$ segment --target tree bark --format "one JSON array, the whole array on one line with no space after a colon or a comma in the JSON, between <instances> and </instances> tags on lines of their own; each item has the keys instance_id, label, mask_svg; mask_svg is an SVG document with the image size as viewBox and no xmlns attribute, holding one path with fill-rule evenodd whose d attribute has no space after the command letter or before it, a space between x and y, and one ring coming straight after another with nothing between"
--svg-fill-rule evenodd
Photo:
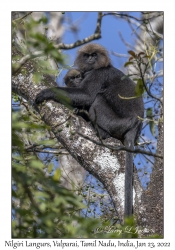
<instances>
[{"instance_id":1,"label":"tree bark","mask_svg":"<svg viewBox=\"0 0 175 250\"><path fill-rule=\"evenodd\" d=\"M146 236L152 234L158 234L162 236L163 236L163 209L164 205L163 200L164 195L163 188L163 160L159 158L156 158L153 170L151 177L151 180L148 186L147 190L143 191L140 197L135 204L135 212L137 217L138 223L142 228L142 232L144 236ZM157 148L157 153L164 155L163 154L163 123L159 123L159 136ZM138 185L135 187L138 188Z\"/></svg>"},{"instance_id":2,"label":"tree bark","mask_svg":"<svg viewBox=\"0 0 175 250\"><path fill-rule=\"evenodd\" d=\"M48 101L36 109L40 114L42 119L46 124L50 125L53 132L58 140L68 151L75 160L90 173L98 179L104 186L108 192L112 200L118 217L121 223L123 219L124 203L124 179L125 175L124 171L125 159L125 152L112 152L110 149L97 145L90 141L80 136L76 133L77 129L82 133L94 139L95 137L94 132L86 122L81 117L70 115L70 111L64 106L53 101ZM25 76L20 73L12 77L12 91L21 96L31 103L35 101L36 94L45 88L44 84L37 85L32 82L32 75L33 67L29 60L23 67L27 68L29 72ZM117 145L118 141L116 140L112 140L113 145ZM71 135L70 131L75 131L75 135ZM55 83L51 81L51 86L55 85ZM66 126L68 121L71 126ZM43 81L46 80L44 76ZM98 140L97 136L95 140Z\"/></svg>"},{"instance_id":3,"label":"tree bark","mask_svg":"<svg viewBox=\"0 0 175 250\"><path fill-rule=\"evenodd\" d=\"M73 158L85 169L100 181L104 186L108 192L112 200L118 217L120 222L123 222L124 204L124 193L125 165L125 152L123 151L114 152L102 146L99 146L77 134L77 131L94 139L98 140L90 126L80 117L74 115L64 106L53 101L48 101L37 108L37 110L40 114L43 121L47 124L51 126L52 131L58 140L68 151ZM163 173L162 160L157 157L148 190L144 191L138 178L137 172L135 170L134 179L134 214L137 218L138 224L144 228L143 235L155 233L162 234L163 226ZM12 77L12 90L24 98L31 103L33 103L37 94L43 89L46 88L44 84L37 85L32 82L33 68L31 61L29 61L22 66L28 70L25 76L20 73ZM163 132L162 125L160 125L160 136L158 144L158 153L162 153L163 137ZM47 81L52 86L56 86L56 84L52 79L47 76L43 76L43 82ZM120 143L113 138L111 138L106 141L116 146ZM69 122L70 126L67 126L67 122ZM76 133L72 135L71 131Z\"/></svg>"}]
</instances>

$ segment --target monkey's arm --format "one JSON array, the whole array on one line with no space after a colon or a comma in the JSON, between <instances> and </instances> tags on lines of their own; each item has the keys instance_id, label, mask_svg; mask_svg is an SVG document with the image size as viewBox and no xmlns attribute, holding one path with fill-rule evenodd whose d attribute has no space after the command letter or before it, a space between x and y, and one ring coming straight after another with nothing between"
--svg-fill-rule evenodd
<instances>
[{"instance_id":1,"label":"monkey's arm","mask_svg":"<svg viewBox=\"0 0 175 250\"><path fill-rule=\"evenodd\" d=\"M44 100L48 100L50 99L65 104L65 102L67 102L74 107L90 107L90 106L93 102L100 91L103 85L104 79L105 78L101 76L105 74L102 69L98 69L100 70L92 70L86 73L79 87L69 87L63 88L65 87L59 87L51 88L43 90L36 96L35 103L38 104L44 101Z\"/></svg>"},{"instance_id":2,"label":"monkey's arm","mask_svg":"<svg viewBox=\"0 0 175 250\"><path fill-rule=\"evenodd\" d=\"M91 105L95 98L96 94L97 93L94 93L90 94L88 90L86 91L81 88L72 88L54 87L56 88L51 88L42 90L39 94L37 94L35 101L36 104L38 104L44 101L45 100L52 100L65 104L65 103L69 104L74 107L87 106Z\"/></svg>"}]
</instances>

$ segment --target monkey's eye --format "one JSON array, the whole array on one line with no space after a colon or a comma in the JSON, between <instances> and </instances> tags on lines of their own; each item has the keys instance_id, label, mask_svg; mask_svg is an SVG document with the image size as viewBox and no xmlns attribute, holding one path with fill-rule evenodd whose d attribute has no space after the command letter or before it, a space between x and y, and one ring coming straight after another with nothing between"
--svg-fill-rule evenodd
<instances>
[{"instance_id":1,"label":"monkey's eye","mask_svg":"<svg viewBox=\"0 0 175 250\"><path fill-rule=\"evenodd\" d=\"M81 78L81 75L80 74L75 77L77 78Z\"/></svg>"},{"instance_id":2,"label":"monkey's eye","mask_svg":"<svg viewBox=\"0 0 175 250\"><path fill-rule=\"evenodd\" d=\"M73 80L75 79L75 76L71 76L70 79Z\"/></svg>"},{"instance_id":3,"label":"monkey's eye","mask_svg":"<svg viewBox=\"0 0 175 250\"><path fill-rule=\"evenodd\" d=\"M92 55L92 57L97 57L97 54L94 52Z\"/></svg>"},{"instance_id":4,"label":"monkey's eye","mask_svg":"<svg viewBox=\"0 0 175 250\"><path fill-rule=\"evenodd\" d=\"M86 58L90 57L89 56L89 54L85 53L83 56Z\"/></svg>"}]
</instances>

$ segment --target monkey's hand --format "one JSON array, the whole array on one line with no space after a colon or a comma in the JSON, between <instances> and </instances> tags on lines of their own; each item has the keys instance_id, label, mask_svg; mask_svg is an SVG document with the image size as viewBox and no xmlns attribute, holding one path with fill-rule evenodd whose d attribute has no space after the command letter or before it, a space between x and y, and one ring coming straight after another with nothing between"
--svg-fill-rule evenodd
<instances>
[{"instance_id":1,"label":"monkey's hand","mask_svg":"<svg viewBox=\"0 0 175 250\"><path fill-rule=\"evenodd\" d=\"M65 91L58 87L54 87L56 88L50 88L42 90L39 94L38 93L35 99L35 102L33 102L37 105L41 103L45 100L53 100L57 102L59 102L66 105L70 105L71 104L71 100L70 99L67 95Z\"/></svg>"},{"instance_id":2,"label":"monkey's hand","mask_svg":"<svg viewBox=\"0 0 175 250\"><path fill-rule=\"evenodd\" d=\"M50 89L45 89L43 90L39 93L37 95L35 99L35 104L39 105L38 104L43 102L44 100L53 99L54 99L54 90L53 92L52 88Z\"/></svg>"}]
</instances>

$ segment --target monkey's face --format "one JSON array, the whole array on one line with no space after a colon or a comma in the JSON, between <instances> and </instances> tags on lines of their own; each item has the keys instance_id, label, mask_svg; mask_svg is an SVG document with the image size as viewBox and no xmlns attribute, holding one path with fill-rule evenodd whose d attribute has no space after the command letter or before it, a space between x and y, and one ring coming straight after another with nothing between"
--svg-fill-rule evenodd
<instances>
[{"instance_id":1,"label":"monkey's face","mask_svg":"<svg viewBox=\"0 0 175 250\"><path fill-rule=\"evenodd\" d=\"M82 76L81 72L79 70L75 69L71 69L71 71L70 69L66 75L65 74L64 80L67 87L79 87L79 86L81 82L83 77Z\"/></svg>"},{"instance_id":2,"label":"monkey's face","mask_svg":"<svg viewBox=\"0 0 175 250\"><path fill-rule=\"evenodd\" d=\"M98 60L98 56L96 52L92 52L94 53L91 53L87 54L89 53L84 53L83 55L83 59L86 66L86 67L90 69L95 68L95 64L96 65Z\"/></svg>"},{"instance_id":3,"label":"monkey's face","mask_svg":"<svg viewBox=\"0 0 175 250\"><path fill-rule=\"evenodd\" d=\"M99 61L101 61L103 57L103 55L101 55L98 51L94 51L91 53L92 52L88 53L84 53L80 54L79 58L78 59L77 64L81 70L85 72L89 71L93 69L98 69L99 67Z\"/></svg>"},{"instance_id":4,"label":"monkey's face","mask_svg":"<svg viewBox=\"0 0 175 250\"><path fill-rule=\"evenodd\" d=\"M78 51L77 59L76 57L75 63L81 71L85 72L89 71L93 69L98 69L103 67L107 67L110 63L110 58L109 60L108 54L105 48L98 44L88 44L84 46Z\"/></svg>"},{"instance_id":5,"label":"monkey's face","mask_svg":"<svg viewBox=\"0 0 175 250\"><path fill-rule=\"evenodd\" d=\"M70 76L65 83L67 87L78 87L80 84L82 80L81 74L77 74L79 75Z\"/></svg>"}]
</instances>

